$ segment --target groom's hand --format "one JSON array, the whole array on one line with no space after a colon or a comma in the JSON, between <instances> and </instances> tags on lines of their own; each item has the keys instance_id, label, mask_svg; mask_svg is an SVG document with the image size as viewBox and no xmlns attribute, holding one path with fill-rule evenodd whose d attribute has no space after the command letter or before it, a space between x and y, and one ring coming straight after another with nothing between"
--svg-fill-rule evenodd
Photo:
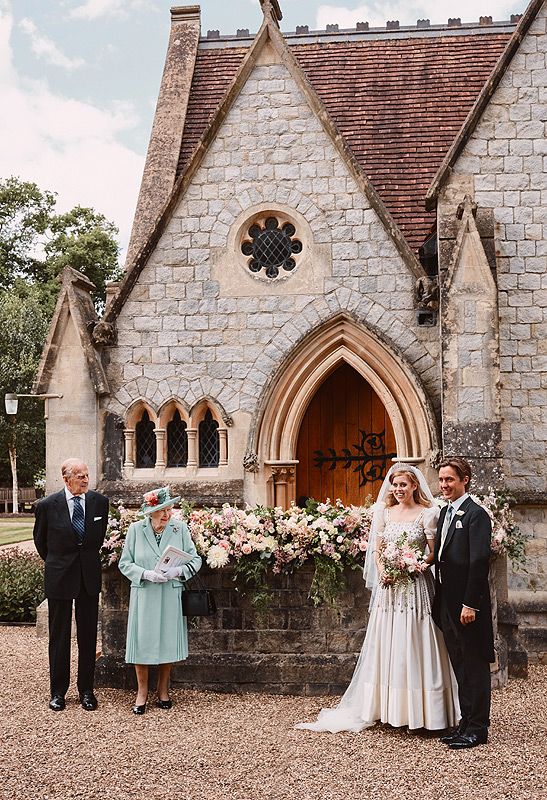
<instances>
[{"instance_id":1,"label":"groom's hand","mask_svg":"<svg viewBox=\"0 0 547 800\"><path fill-rule=\"evenodd\" d=\"M460 617L460 621L462 625L466 625L471 623L475 621L476 617L476 610L463 606Z\"/></svg>"}]
</instances>

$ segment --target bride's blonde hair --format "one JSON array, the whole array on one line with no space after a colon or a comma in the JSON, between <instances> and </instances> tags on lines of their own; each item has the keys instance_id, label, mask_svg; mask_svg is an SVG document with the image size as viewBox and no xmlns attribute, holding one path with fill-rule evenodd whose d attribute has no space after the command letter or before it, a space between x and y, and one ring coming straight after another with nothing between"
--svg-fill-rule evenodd
<instances>
[{"instance_id":1,"label":"bride's blonde hair","mask_svg":"<svg viewBox=\"0 0 547 800\"><path fill-rule=\"evenodd\" d=\"M429 508L431 505L430 501L424 495L420 487L419 481L415 474L412 471L402 468L393 471L389 477L389 481L393 486L393 480L397 477L406 476L414 486L413 498L415 503ZM386 506L391 507L398 504L392 490L387 495L385 500Z\"/></svg>"}]
</instances>

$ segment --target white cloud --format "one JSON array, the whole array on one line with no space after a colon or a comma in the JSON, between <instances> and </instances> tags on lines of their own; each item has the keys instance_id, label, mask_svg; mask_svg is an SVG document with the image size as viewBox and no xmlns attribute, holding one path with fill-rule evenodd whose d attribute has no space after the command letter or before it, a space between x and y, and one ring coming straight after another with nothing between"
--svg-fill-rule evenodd
<instances>
[{"instance_id":1,"label":"white cloud","mask_svg":"<svg viewBox=\"0 0 547 800\"><path fill-rule=\"evenodd\" d=\"M94 20L103 17L126 17L130 12L142 9L150 9L154 6L147 0L85 0L85 2L72 9L69 13L69 17L77 19Z\"/></svg>"},{"instance_id":2,"label":"white cloud","mask_svg":"<svg viewBox=\"0 0 547 800\"><path fill-rule=\"evenodd\" d=\"M5 109L10 108L10 113L0 115L0 178L15 175L58 193L58 211L65 211L76 205L91 206L119 226L122 248L127 246L144 160L121 141L119 134L136 126L136 115L131 106L119 102L115 108L101 108L54 92L44 80L31 80L18 75L14 67L10 42L13 22L9 7L4 0L0 0L0 91Z\"/></svg>"},{"instance_id":3,"label":"white cloud","mask_svg":"<svg viewBox=\"0 0 547 800\"><path fill-rule=\"evenodd\" d=\"M23 18L19 23L19 27L30 39L32 51L38 58L42 58L48 63L71 71L84 65L84 60L80 58L75 58L71 59L61 52L54 41L45 36L40 34L34 22L28 18Z\"/></svg>"},{"instance_id":4,"label":"white cloud","mask_svg":"<svg viewBox=\"0 0 547 800\"><path fill-rule=\"evenodd\" d=\"M354 8L329 5L322 5L318 7L316 27L320 30L325 29L327 24L338 23L341 28L354 28L357 22L369 22L372 27L385 27L387 20L399 20L402 25L415 25L418 19L430 19L432 24L445 24L450 17L460 17L463 22L478 21L479 16L490 15L497 21L507 19L515 6L515 0L482 0L478 6L476 0L418 0L410 1L406 0L370 0L369 2L361 3ZM522 0L522 11L526 6L526 1Z\"/></svg>"}]
</instances>

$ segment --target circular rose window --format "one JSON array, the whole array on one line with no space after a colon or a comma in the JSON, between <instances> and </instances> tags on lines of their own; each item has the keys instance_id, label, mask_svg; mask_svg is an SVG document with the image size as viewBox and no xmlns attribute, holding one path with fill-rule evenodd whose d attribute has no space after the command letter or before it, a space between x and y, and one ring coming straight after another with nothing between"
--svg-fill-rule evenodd
<instances>
[{"instance_id":1,"label":"circular rose window","mask_svg":"<svg viewBox=\"0 0 547 800\"><path fill-rule=\"evenodd\" d=\"M248 268L253 274L259 274L264 270L265 277L272 279L279 277L280 271L289 273L295 269L296 263L294 256L302 252L302 243L296 236L296 227L290 222L280 222L275 216L269 216L262 225L255 221L248 230L247 237L242 243L241 250L244 255L249 257Z\"/></svg>"}]
</instances>

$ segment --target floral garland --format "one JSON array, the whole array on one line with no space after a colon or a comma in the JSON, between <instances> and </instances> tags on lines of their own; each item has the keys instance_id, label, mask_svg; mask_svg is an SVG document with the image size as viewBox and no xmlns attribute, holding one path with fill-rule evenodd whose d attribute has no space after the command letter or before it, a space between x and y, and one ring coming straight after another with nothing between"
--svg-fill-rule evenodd
<instances>
[{"instance_id":1,"label":"floral garland","mask_svg":"<svg viewBox=\"0 0 547 800\"><path fill-rule=\"evenodd\" d=\"M339 594L344 588L344 567L363 568L373 513L373 505L345 506L341 501L320 503L311 499L303 509L293 504L288 510L258 506L242 509L226 504L219 509L210 508L196 509L186 506L176 514L186 520L197 551L213 570L231 565L239 591L250 595L253 603L258 609L266 609L271 594L266 581L266 572L289 574L307 562L312 562L315 569L309 596L315 605L322 603L335 604ZM486 509L492 520L492 556L504 554L516 565L524 565L526 537L516 525L510 505L511 497L506 490L490 490L487 495L473 498ZM129 525L139 518L139 513L121 506L111 511L105 542L102 549L102 562L105 567L115 564L119 559ZM438 505L444 505L444 500L437 499Z\"/></svg>"},{"instance_id":2,"label":"floral garland","mask_svg":"<svg viewBox=\"0 0 547 800\"><path fill-rule=\"evenodd\" d=\"M344 567L358 568L363 566L372 517L371 507L344 506L341 501L321 503L311 500L304 509L292 504L286 512L280 508L248 507L243 511L226 504L219 510L204 509L191 511L188 518L188 525L198 552L213 570L232 563L240 590L251 594L254 606L265 609L270 595L265 582L266 572L270 567L274 573L290 573L310 559L315 563L315 573L309 595L315 605L325 602L333 603L344 586L343 575Z\"/></svg>"}]
</instances>

